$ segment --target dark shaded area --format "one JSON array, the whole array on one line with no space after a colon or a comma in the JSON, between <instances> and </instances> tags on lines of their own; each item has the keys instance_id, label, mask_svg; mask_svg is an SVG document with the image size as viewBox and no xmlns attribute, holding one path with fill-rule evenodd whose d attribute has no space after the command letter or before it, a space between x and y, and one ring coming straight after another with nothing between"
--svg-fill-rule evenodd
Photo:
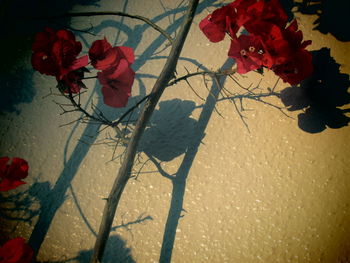
<instances>
[{"instance_id":1,"label":"dark shaded area","mask_svg":"<svg viewBox=\"0 0 350 263\"><path fill-rule=\"evenodd\" d=\"M189 116L195 108L195 103L192 101L183 101L179 99L174 99L169 101L164 101L159 103L159 110L154 111L149 127L145 130L140 143L139 151L143 151L149 156L155 157L159 160L168 162L186 152L187 148L198 136L197 129L197 121Z\"/></svg>"},{"instance_id":2,"label":"dark shaded area","mask_svg":"<svg viewBox=\"0 0 350 263\"><path fill-rule=\"evenodd\" d=\"M0 113L11 112L19 113L17 105L21 103L30 103L33 99L36 93L32 81L32 76L34 72L31 67L30 58L31 60L31 45L36 33L41 31L47 26L58 29L67 28L70 19L61 19L58 24L57 21L35 19L35 17L55 15L68 12L74 5L96 5L100 0L52 0L48 1L40 0L29 1L23 0L2 0L0 3L0 19L1 33L0 37L1 47L0 82L1 97L0 98Z\"/></svg>"},{"instance_id":3,"label":"dark shaded area","mask_svg":"<svg viewBox=\"0 0 350 263\"><path fill-rule=\"evenodd\" d=\"M292 0L280 0L280 2L288 17L289 22L290 21L294 18L294 14L293 14L292 10L294 6L294 1Z\"/></svg>"},{"instance_id":4,"label":"dark shaded area","mask_svg":"<svg viewBox=\"0 0 350 263\"><path fill-rule=\"evenodd\" d=\"M0 76L0 88L1 92L0 103L0 114L6 112L14 112L19 113L19 109L15 106L20 103L30 103L33 99L36 93L31 80L32 75L33 71L25 69L19 69L15 73L11 72L1 71Z\"/></svg>"},{"instance_id":5,"label":"dark shaded area","mask_svg":"<svg viewBox=\"0 0 350 263\"><path fill-rule=\"evenodd\" d=\"M106 248L102 262L103 263L132 263L136 262L132 257L131 253L131 249L126 247L126 243L117 235L114 235L110 236L107 242ZM76 258L72 259L75 262L84 263L89 262L90 259L94 251L90 250L82 250ZM70 260L68 261L64 261L67 262L72 261Z\"/></svg>"},{"instance_id":6,"label":"dark shaded area","mask_svg":"<svg viewBox=\"0 0 350 263\"><path fill-rule=\"evenodd\" d=\"M109 237L107 243L104 257L101 263L133 263L137 262L132 258L131 249L126 247L126 243L117 235L113 235ZM67 260L59 261L45 261L43 262L41 261L37 263L70 263L68 262L84 263L89 262L93 252L92 250L83 250L79 252L78 257L71 258Z\"/></svg>"},{"instance_id":7,"label":"dark shaded area","mask_svg":"<svg viewBox=\"0 0 350 263\"><path fill-rule=\"evenodd\" d=\"M29 188L23 191L8 191L5 193L0 192L0 219L21 221L25 222L32 223L34 217L38 215L40 210L39 210L38 206L31 207L36 203L42 204L50 191L50 185L47 181L42 183L35 183ZM20 186L18 190L19 190L23 187Z\"/></svg>"},{"instance_id":8,"label":"dark shaded area","mask_svg":"<svg viewBox=\"0 0 350 263\"><path fill-rule=\"evenodd\" d=\"M30 59L29 52L31 46L30 39L24 36L12 36L5 39L0 39L2 47L0 69L0 88L1 92L0 101L0 114L6 112L19 112L15 105L22 103L28 103L32 101L36 93L32 81L32 75L34 71L30 68L26 62Z\"/></svg>"},{"instance_id":9,"label":"dark shaded area","mask_svg":"<svg viewBox=\"0 0 350 263\"><path fill-rule=\"evenodd\" d=\"M300 110L304 110L304 112L298 115L298 124L301 129L307 132L312 133L321 132L327 128L340 128L348 125L350 118L345 115L350 110L338 108L350 103L350 95L348 89L350 85L349 76L340 72L340 66L330 55L330 49L323 48L317 51L312 51L314 70L313 75L301 83L300 87L298 86L288 87L281 92L281 99L285 106L291 111Z\"/></svg>"},{"instance_id":10,"label":"dark shaded area","mask_svg":"<svg viewBox=\"0 0 350 263\"><path fill-rule=\"evenodd\" d=\"M350 7L350 0L303 0L302 3L296 3L299 12L304 13L302 14L318 15L318 17L314 23L316 25L314 29L319 31L324 34L330 33L335 36L338 40L343 41L350 41L350 29L349 25Z\"/></svg>"}]
</instances>

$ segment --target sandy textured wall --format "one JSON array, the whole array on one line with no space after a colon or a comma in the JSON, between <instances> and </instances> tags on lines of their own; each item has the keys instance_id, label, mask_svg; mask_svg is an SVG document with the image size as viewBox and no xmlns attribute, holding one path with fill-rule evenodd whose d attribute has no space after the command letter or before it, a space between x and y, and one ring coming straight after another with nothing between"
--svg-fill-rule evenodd
<instances>
[{"instance_id":1,"label":"sandy textured wall","mask_svg":"<svg viewBox=\"0 0 350 263\"><path fill-rule=\"evenodd\" d=\"M345 126L337 129L327 128L315 133L306 132L298 126L298 116L304 110L286 111L288 117L275 107L247 98L242 100L247 128L237 113L233 104L222 98L214 105L201 77L190 80L199 97L183 82L166 90L142 141L139 157L135 166L135 177L127 185L116 216L107 251L106 262L116 262L113 257L119 257L119 262L159 262L205 262L282 262L327 262L348 262L350 258L350 205L349 128ZM16 204L2 202L2 223L4 234L11 236L22 235L37 247L42 242L38 260L52 262L87 262L99 224L104 204L119 166L119 158L111 159L124 151L120 146L113 156L115 132L109 128L98 133L99 125L74 123L67 126L59 127L81 117L78 113L60 115L61 110L53 101L63 102L60 97L46 96L55 85L55 79L35 73L25 77L26 84L16 82L18 86L33 89L31 102L14 105L19 112L4 111L0 118L1 131L0 144L0 155L17 156L27 159L30 165L30 175L27 180L28 184L5 196ZM164 63L169 50L164 39L156 32L133 20L109 17L72 18L72 27L83 29L93 26L92 32L99 36L78 33L85 47L104 36L119 45L134 47L137 61L133 66L137 74L130 105L149 92ZM185 45L178 68L178 75L186 73L185 67L193 73L201 63L211 70L234 63L227 60L228 39L219 44L209 43L198 27L198 22L213 10L214 0L205 0L200 2L199 11ZM342 88L346 98L350 69L350 44L313 29L317 15L295 14L305 38L313 41L310 50L318 51L325 47L330 48L330 55L334 60L322 60L323 66L340 64L340 72L326 84L336 90ZM91 5L75 5L72 11L120 10L153 18L170 32L177 31L184 9L182 1L114 1L104 0ZM264 93L277 82L277 77L270 71L263 76L253 72L237 78L240 84L258 86ZM92 103L106 111L109 118L114 119L122 112L102 105L98 84L90 79L83 103ZM29 50L17 68L30 71L30 55ZM228 78L224 85L231 92L241 92L240 88ZM285 107L278 98L272 97L264 100L278 107ZM218 88L209 81L208 87L214 95ZM279 81L276 90L280 91L289 86ZM5 212L4 207L11 208L13 213ZM327 58L328 51L324 49L322 54ZM329 92L330 101L334 94Z\"/></svg>"}]
</instances>

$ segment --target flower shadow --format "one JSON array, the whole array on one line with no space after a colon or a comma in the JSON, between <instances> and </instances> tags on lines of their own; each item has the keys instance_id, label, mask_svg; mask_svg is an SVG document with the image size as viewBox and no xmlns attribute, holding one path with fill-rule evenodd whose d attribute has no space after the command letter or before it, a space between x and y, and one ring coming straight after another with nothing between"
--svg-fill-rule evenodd
<instances>
[{"instance_id":1,"label":"flower shadow","mask_svg":"<svg viewBox=\"0 0 350 263\"><path fill-rule=\"evenodd\" d=\"M350 118L344 114L349 112L349 108L344 109L344 106L350 103L350 95L348 89L350 85L349 76L340 72L340 66L330 55L330 50L327 48L323 48L312 52L313 58L314 72L312 76L301 83L300 87L296 86L289 87L283 90L280 96L282 101L289 111L304 110L304 112L298 115L298 124L301 129L310 133L316 133L324 131L327 127L335 129L343 127L348 125Z\"/></svg>"},{"instance_id":2,"label":"flower shadow","mask_svg":"<svg viewBox=\"0 0 350 263\"><path fill-rule=\"evenodd\" d=\"M111 235L108 239L105 252L104 257L101 263L134 263L136 262L133 258L131 254L131 249L126 246L126 242L117 235ZM93 252L91 248L91 250L81 250L76 257L64 260L54 261L38 261L38 263L67 263L71 262L80 263L84 263L89 262Z\"/></svg>"},{"instance_id":3,"label":"flower shadow","mask_svg":"<svg viewBox=\"0 0 350 263\"><path fill-rule=\"evenodd\" d=\"M146 155L154 157L161 161L168 162L186 152L191 142L195 140L197 136L197 121L189 116L196 107L194 101L189 101L177 99L166 101L159 102L159 109L155 111L150 122L150 126L145 131L141 140L139 150L144 152Z\"/></svg>"},{"instance_id":4,"label":"flower shadow","mask_svg":"<svg viewBox=\"0 0 350 263\"><path fill-rule=\"evenodd\" d=\"M136 262L132 257L130 248L126 247L126 242L121 239L118 235L111 235L108 240L107 243L103 259L101 263L116 263L120 262L127 263L132 263ZM70 260L64 262L69 262L73 261L79 263L84 263L89 261L94 251L90 250L83 250L79 252L78 256Z\"/></svg>"},{"instance_id":5,"label":"flower shadow","mask_svg":"<svg viewBox=\"0 0 350 263\"><path fill-rule=\"evenodd\" d=\"M342 0L304 0L300 3L296 3L299 12L303 14L318 15L318 18L314 21L315 27L314 29L319 31L324 34L330 33L335 36L338 40L343 41L350 41L350 27L348 27L348 20L350 8L350 1Z\"/></svg>"}]
</instances>

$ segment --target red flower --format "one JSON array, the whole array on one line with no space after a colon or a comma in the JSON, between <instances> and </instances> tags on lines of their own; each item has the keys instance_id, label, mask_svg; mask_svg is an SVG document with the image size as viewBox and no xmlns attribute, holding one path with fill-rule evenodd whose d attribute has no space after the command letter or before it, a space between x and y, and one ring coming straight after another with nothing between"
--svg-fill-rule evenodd
<instances>
[{"instance_id":1,"label":"red flower","mask_svg":"<svg viewBox=\"0 0 350 263\"><path fill-rule=\"evenodd\" d=\"M283 64L289 59L292 53L292 47L288 41L284 37L283 32L286 29L282 29L275 25L268 23L267 25L269 28L268 34L264 34L262 38L263 38L262 44L265 50L263 61L263 65L269 68L271 68L275 65Z\"/></svg>"},{"instance_id":2,"label":"red flower","mask_svg":"<svg viewBox=\"0 0 350 263\"><path fill-rule=\"evenodd\" d=\"M237 72L242 74L259 68L263 66L270 68L285 81L293 85L298 83L310 76L313 70L311 55L305 48L312 41L303 41L303 36L297 25L295 20L286 28L288 17L278 0L236 0L228 5L218 9L201 21L200 28L210 41L215 42L221 41L224 37L226 33L230 34L232 40L228 55L236 60L237 64ZM242 25L251 35L242 35L237 38L236 34Z\"/></svg>"},{"instance_id":3,"label":"red flower","mask_svg":"<svg viewBox=\"0 0 350 263\"><path fill-rule=\"evenodd\" d=\"M311 53L304 49L300 49L300 50L292 55L284 64L278 65L273 68L274 73L280 77L281 77L284 82L288 82L289 84L294 85L298 84L305 79L310 76L313 72L312 56Z\"/></svg>"},{"instance_id":4,"label":"red flower","mask_svg":"<svg viewBox=\"0 0 350 263\"><path fill-rule=\"evenodd\" d=\"M235 39L231 40L231 45L229 50L228 55L236 60L237 64L237 73L243 74L261 67L263 62L263 53L262 46L260 38L252 35L242 35Z\"/></svg>"},{"instance_id":5,"label":"red flower","mask_svg":"<svg viewBox=\"0 0 350 263\"><path fill-rule=\"evenodd\" d=\"M98 40L93 43L89 51L89 56L92 64L94 68L101 70L105 70L118 65L121 60L126 60L130 65L135 61L133 51L130 47L112 47L110 43L104 38L103 40Z\"/></svg>"},{"instance_id":6,"label":"red flower","mask_svg":"<svg viewBox=\"0 0 350 263\"><path fill-rule=\"evenodd\" d=\"M125 107L131 94L131 88L133 84L135 73L130 66L134 61L134 54L132 48L126 47L112 47L110 43L109 44L105 37L103 40L98 40L93 43L89 51L89 56L94 67L94 68L103 70L97 74L99 82L102 86L102 92L105 104L112 107Z\"/></svg>"},{"instance_id":7,"label":"red flower","mask_svg":"<svg viewBox=\"0 0 350 263\"><path fill-rule=\"evenodd\" d=\"M33 251L31 247L25 243L25 241L22 237L18 237L10 240L5 243L1 248L0 246L0 263L30 263L32 260L33 255Z\"/></svg>"},{"instance_id":8,"label":"red flower","mask_svg":"<svg viewBox=\"0 0 350 263\"><path fill-rule=\"evenodd\" d=\"M282 31L283 33L284 38L291 46L294 51L296 51L300 49L303 49L312 43L312 41L311 40L303 41L303 35L301 30L298 30L297 20L293 20L291 24L284 30Z\"/></svg>"},{"instance_id":9,"label":"red flower","mask_svg":"<svg viewBox=\"0 0 350 263\"><path fill-rule=\"evenodd\" d=\"M39 71L40 73L48 75L56 76L57 80L61 80L64 76L70 72L87 65L88 63L88 59L86 55L78 59L77 58L82 49L81 43L75 40L75 36L72 32L65 30L56 31L50 28L46 28L44 32L37 33L32 48L33 53L32 56L32 62L33 68Z\"/></svg>"},{"instance_id":10,"label":"red flower","mask_svg":"<svg viewBox=\"0 0 350 263\"><path fill-rule=\"evenodd\" d=\"M295 20L285 29L272 24L269 28L268 34L264 35L263 40L263 44L266 54L264 57L264 65L271 69L274 66L286 63L289 60L300 50L311 44L311 40L302 42L303 37L302 33L299 29Z\"/></svg>"},{"instance_id":11,"label":"red flower","mask_svg":"<svg viewBox=\"0 0 350 263\"><path fill-rule=\"evenodd\" d=\"M7 191L15 188L25 183L25 182L21 180L25 178L28 176L28 171L29 167L27 162L24 160L20 158L13 158L11 163L9 165L10 158L8 157L1 157L0 160L0 191Z\"/></svg>"},{"instance_id":12,"label":"red flower","mask_svg":"<svg viewBox=\"0 0 350 263\"><path fill-rule=\"evenodd\" d=\"M261 31L262 28L258 26L262 23L270 23L275 25L281 28L285 28L288 20L288 17L281 5L280 6L279 0L271 0L267 2L263 0L261 0L251 5L241 12L240 20L242 21L241 23L245 28L249 32L253 34L261 34L265 31Z\"/></svg>"},{"instance_id":13,"label":"red flower","mask_svg":"<svg viewBox=\"0 0 350 263\"><path fill-rule=\"evenodd\" d=\"M118 66L113 71L112 69L103 71L98 73L98 79L102 86L102 92L105 104L109 106L118 108L121 107L125 107L129 98L131 94L131 88L133 84L135 73L129 66L125 60L120 62Z\"/></svg>"},{"instance_id":14,"label":"red flower","mask_svg":"<svg viewBox=\"0 0 350 263\"><path fill-rule=\"evenodd\" d=\"M200 28L206 36L211 42L218 42L224 39L226 33L229 33L234 38L239 28L236 22L236 12L232 5L233 4L229 4L220 8L216 10L201 21L199 25Z\"/></svg>"}]
</instances>

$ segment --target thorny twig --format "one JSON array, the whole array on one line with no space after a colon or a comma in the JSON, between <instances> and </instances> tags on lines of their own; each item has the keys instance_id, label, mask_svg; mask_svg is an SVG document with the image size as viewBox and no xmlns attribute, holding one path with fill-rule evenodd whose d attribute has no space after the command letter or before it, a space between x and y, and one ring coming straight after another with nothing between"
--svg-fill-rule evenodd
<instances>
[{"instance_id":1,"label":"thorny twig","mask_svg":"<svg viewBox=\"0 0 350 263\"><path fill-rule=\"evenodd\" d=\"M173 38L164 30L156 24L154 23L149 19L139 15L134 15L122 12L117 11L113 12L107 11L103 11L99 12L89 12L69 13L63 14L55 16L47 17L38 17L38 19L53 19L69 17L77 17L98 16L120 16L140 20L151 26L153 28L167 38L170 43L173 43Z\"/></svg>"}]
</instances>

